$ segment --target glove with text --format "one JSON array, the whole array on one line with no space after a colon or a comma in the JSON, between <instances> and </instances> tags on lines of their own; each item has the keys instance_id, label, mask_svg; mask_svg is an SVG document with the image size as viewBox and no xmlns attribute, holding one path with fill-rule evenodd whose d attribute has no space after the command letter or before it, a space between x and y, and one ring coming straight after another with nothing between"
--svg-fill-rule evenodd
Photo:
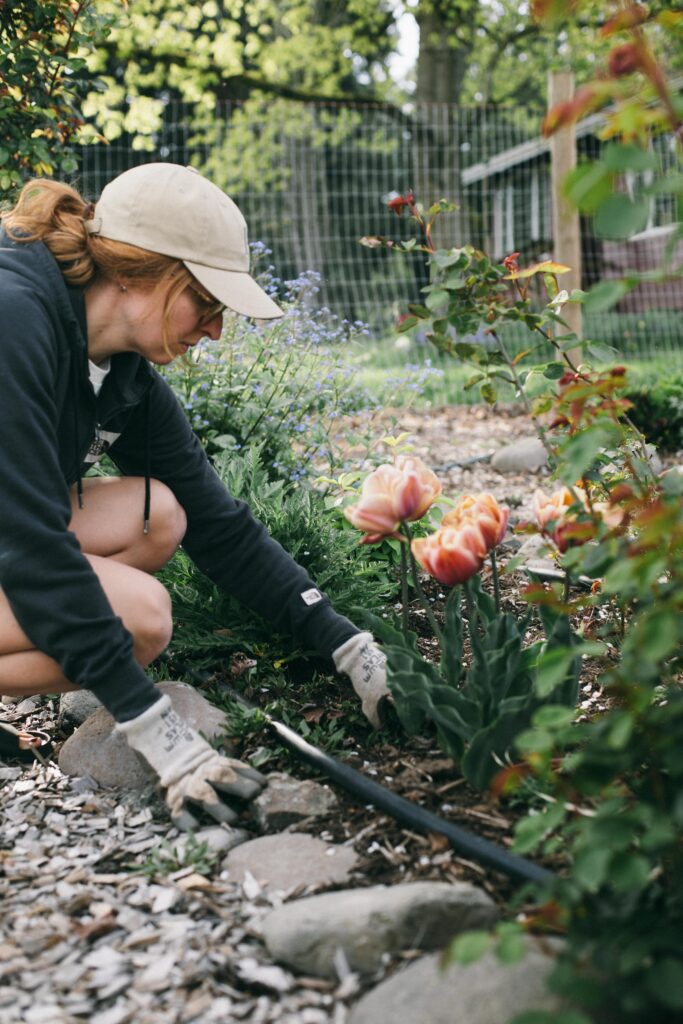
<instances>
[{"instance_id":1,"label":"glove with text","mask_svg":"<svg viewBox=\"0 0 683 1024\"><path fill-rule=\"evenodd\" d=\"M386 678L386 657L378 646L369 632L360 632L347 641L333 652L332 657L337 671L348 676L356 693L361 699L362 711L375 728L380 727L383 707L391 697Z\"/></svg>"},{"instance_id":2,"label":"glove with text","mask_svg":"<svg viewBox=\"0 0 683 1024\"><path fill-rule=\"evenodd\" d=\"M186 830L200 827L195 814L197 808L204 810L217 821L230 823L236 820L237 812L221 800L221 794L242 801L250 801L262 790L266 780L260 773L243 762L220 755L174 711L169 696L164 694L154 705L132 720L117 724L116 730L124 735L130 747L142 756L158 775L173 822L179 829Z\"/></svg>"}]
</instances>

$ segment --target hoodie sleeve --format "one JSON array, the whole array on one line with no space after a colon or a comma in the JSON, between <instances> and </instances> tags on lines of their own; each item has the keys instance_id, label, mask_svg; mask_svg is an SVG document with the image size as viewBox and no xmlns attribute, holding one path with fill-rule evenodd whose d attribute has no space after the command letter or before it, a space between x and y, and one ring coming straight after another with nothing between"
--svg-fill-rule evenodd
<instances>
[{"instance_id":1,"label":"hoodie sleeve","mask_svg":"<svg viewBox=\"0 0 683 1024\"><path fill-rule=\"evenodd\" d=\"M71 510L69 490L59 458L57 384L67 368L60 361L72 359L72 353L59 345L56 328L47 307L35 296L28 285L0 288L0 396L0 585L21 628L35 647L56 660L69 680L94 691L117 718L131 717L153 704L160 695L132 656L132 637L114 613L96 575L69 527Z\"/></svg>"},{"instance_id":2,"label":"hoodie sleeve","mask_svg":"<svg viewBox=\"0 0 683 1024\"><path fill-rule=\"evenodd\" d=\"M188 525L183 546L196 565L217 584L279 629L293 634L310 649L327 656L359 630L352 623L334 610L328 598L319 592L307 573L268 533L264 525L254 517L248 505L232 497L214 470L167 382L157 374L147 397L149 409L137 409L124 434L112 446L111 455L125 474L142 474L145 470L144 450L149 444L151 476L168 485L187 514Z\"/></svg>"}]
</instances>

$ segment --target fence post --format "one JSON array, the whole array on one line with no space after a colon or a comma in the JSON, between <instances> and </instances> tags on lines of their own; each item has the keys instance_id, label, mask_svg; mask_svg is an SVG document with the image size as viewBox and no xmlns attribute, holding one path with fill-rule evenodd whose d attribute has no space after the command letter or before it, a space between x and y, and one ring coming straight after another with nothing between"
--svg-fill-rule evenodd
<instances>
[{"instance_id":1,"label":"fence post","mask_svg":"<svg viewBox=\"0 0 683 1024\"><path fill-rule=\"evenodd\" d=\"M579 214L568 202L563 195L562 184L566 176L576 165L576 131L573 123L555 132L551 137L551 190L553 237L553 256L555 261L571 266L571 271L560 278L560 287L569 291L581 287L581 247ZM550 71L548 78L548 107L552 108L559 103L572 99L574 92L574 79L571 71ZM563 318L578 337L582 338L582 305L569 302L562 310ZM581 351L576 349L567 353L574 363L581 361Z\"/></svg>"}]
</instances>

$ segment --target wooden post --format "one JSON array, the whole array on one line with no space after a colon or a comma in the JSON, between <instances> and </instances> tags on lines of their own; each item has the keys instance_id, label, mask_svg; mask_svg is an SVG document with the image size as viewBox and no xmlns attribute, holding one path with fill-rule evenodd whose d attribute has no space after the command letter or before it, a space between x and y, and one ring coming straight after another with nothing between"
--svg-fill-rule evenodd
<instances>
[{"instance_id":1,"label":"wooden post","mask_svg":"<svg viewBox=\"0 0 683 1024\"><path fill-rule=\"evenodd\" d=\"M567 175L576 165L576 131L573 123L555 132L551 137L551 183L552 217L554 247L553 256L555 261L570 266L572 271L559 277L560 288L569 291L581 287L581 254L580 223L578 211L569 204L563 195L562 186ZM573 74L569 71L550 71L548 78L548 108L573 98L574 90ZM570 303L563 307L561 315L578 337L582 338L582 304ZM576 365L581 361L581 351L576 349L567 354Z\"/></svg>"}]
</instances>

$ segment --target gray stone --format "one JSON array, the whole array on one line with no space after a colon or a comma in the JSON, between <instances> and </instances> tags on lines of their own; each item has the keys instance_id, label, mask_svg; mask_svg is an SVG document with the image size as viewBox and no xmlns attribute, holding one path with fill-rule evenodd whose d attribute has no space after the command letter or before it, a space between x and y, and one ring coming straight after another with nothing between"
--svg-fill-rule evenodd
<instances>
[{"instance_id":1,"label":"gray stone","mask_svg":"<svg viewBox=\"0 0 683 1024\"><path fill-rule=\"evenodd\" d=\"M227 825L204 828L191 834L183 834L168 843L176 853L182 857L190 843L194 847L205 843L210 853L226 853L235 847L247 841L250 837L248 832L243 829L233 828Z\"/></svg>"},{"instance_id":2,"label":"gray stone","mask_svg":"<svg viewBox=\"0 0 683 1024\"><path fill-rule=\"evenodd\" d=\"M655 446L650 443L645 443L645 451L646 457L652 471L656 475L663 473L664 466L661 458Z\"/></svg>"},{"instance_id":3,"label":"gray stone","mask_svg":"<svg viewBox=\"0 0 683 1024\"><path fill-rule=\"evenodd\" d=\"M559 998L546 989L544 980L554 962L552 956L544 955L536 944L530 940L527 953L523 960L513 965L503 965L492 952L466 966L453 964L443 971L438 954L425 957L380 984L362 998L352 1012L348 1024L505 1024L518 1014L532 1010L559 1011L563 1006Z\"/></svg>"},{"instance_id":4,"label":"gray stone","mask_svg":"<svg viewBox=\"0 0 683 1024\"><path fill-rule=\"evenodd\" d=\"M275 832L305 819L323 817L329 814L338 807L338 799L329 787L309 780L296 780L283 773L271 773L268 777L267 786L251 805L258 827L264 832Z\"/></svg>"},{"instance_id":5,"label":"gray stone","mask_svg":"<svg viewBox=\"0 0 683 1024\"><path fill-rule=\"evenodd\" d=\"M515 473L529 471L537 471L546 465L548 460L547 451L538 437L530 437L521 439L495 452L491 460L491 467L501 473Z\"/></svg>"},{"instance_id":6,"label":"gray stone","mask_svg":"<svg viewBox=\"0 0 683 1024\"><path fill-rule=\"evenodd\" d=\"M540 572L558 572L558 566L549 553L551 547L547 539L539 534L528 537L520 547L514 556L516 560L520 560L517 569L523 569L536 570Z\"/></svg>"},{"instance_id":7,"label":"gray stone","mask_svg":"<svg viewBox=\"0 0 683 1024\"><path fill-rule=\"evenodd\" d=\"M381 886L316 895L285 904L268 914L262 923L263 938L272 957L301 972L327 978L336 978L335 958L341 948L350 967L359 974L371 974L381 966L383 955L409 949L435 949L443 947L456 933L469 929L488 928L494 924L498 914L495 904L483 890L464 882L447 883L425 881L390 887Z\"/></svg>"},{"instance_id":8,"label":"gray stone","mask_svg":"<svg viewBox=\"0 0 683 1024\"><path fill-rule=\"evenodd\" d=\"M240 883L244 882L249 872L260 885L275 890L289 892L306 888L316 888L348 881L349 874L358 863L358 857L351 848L328 843L307 834L294 832L259 837L241 845L230 852L221 865L229 874L229 880Z\"/></svg>"},{"instance_id":9,"label":"gray stone","mask_svg":"<svg viewBox=\"0 0 683 1024\"><path fill-rule=\"evenodd\" d=\"M156 776L142 758L129 747L124 737L113 730L115 719L102 707L89 717L64 743L59 756L59 766L65 774L75 776L89 776L102 786L114 786L129 789L141 789L156 781ZM158 686L159 690L168 694L176 711L191 726L210 739L224 734L225 714L212 705L195 689L184 683L165 683Z\"/></svg>"},{"instance_id":10,"label":"gray stone","mask_svg":"<svg viewBox=\"0 0 683 1024\"><path fill-rule=\"evenodd\" d=\"M90 690L85 689L64 692L60 695L59 708L59 718L76 725L80 725L92 714L103 706L101 702Z\"/></svg>"}]
</instances>

